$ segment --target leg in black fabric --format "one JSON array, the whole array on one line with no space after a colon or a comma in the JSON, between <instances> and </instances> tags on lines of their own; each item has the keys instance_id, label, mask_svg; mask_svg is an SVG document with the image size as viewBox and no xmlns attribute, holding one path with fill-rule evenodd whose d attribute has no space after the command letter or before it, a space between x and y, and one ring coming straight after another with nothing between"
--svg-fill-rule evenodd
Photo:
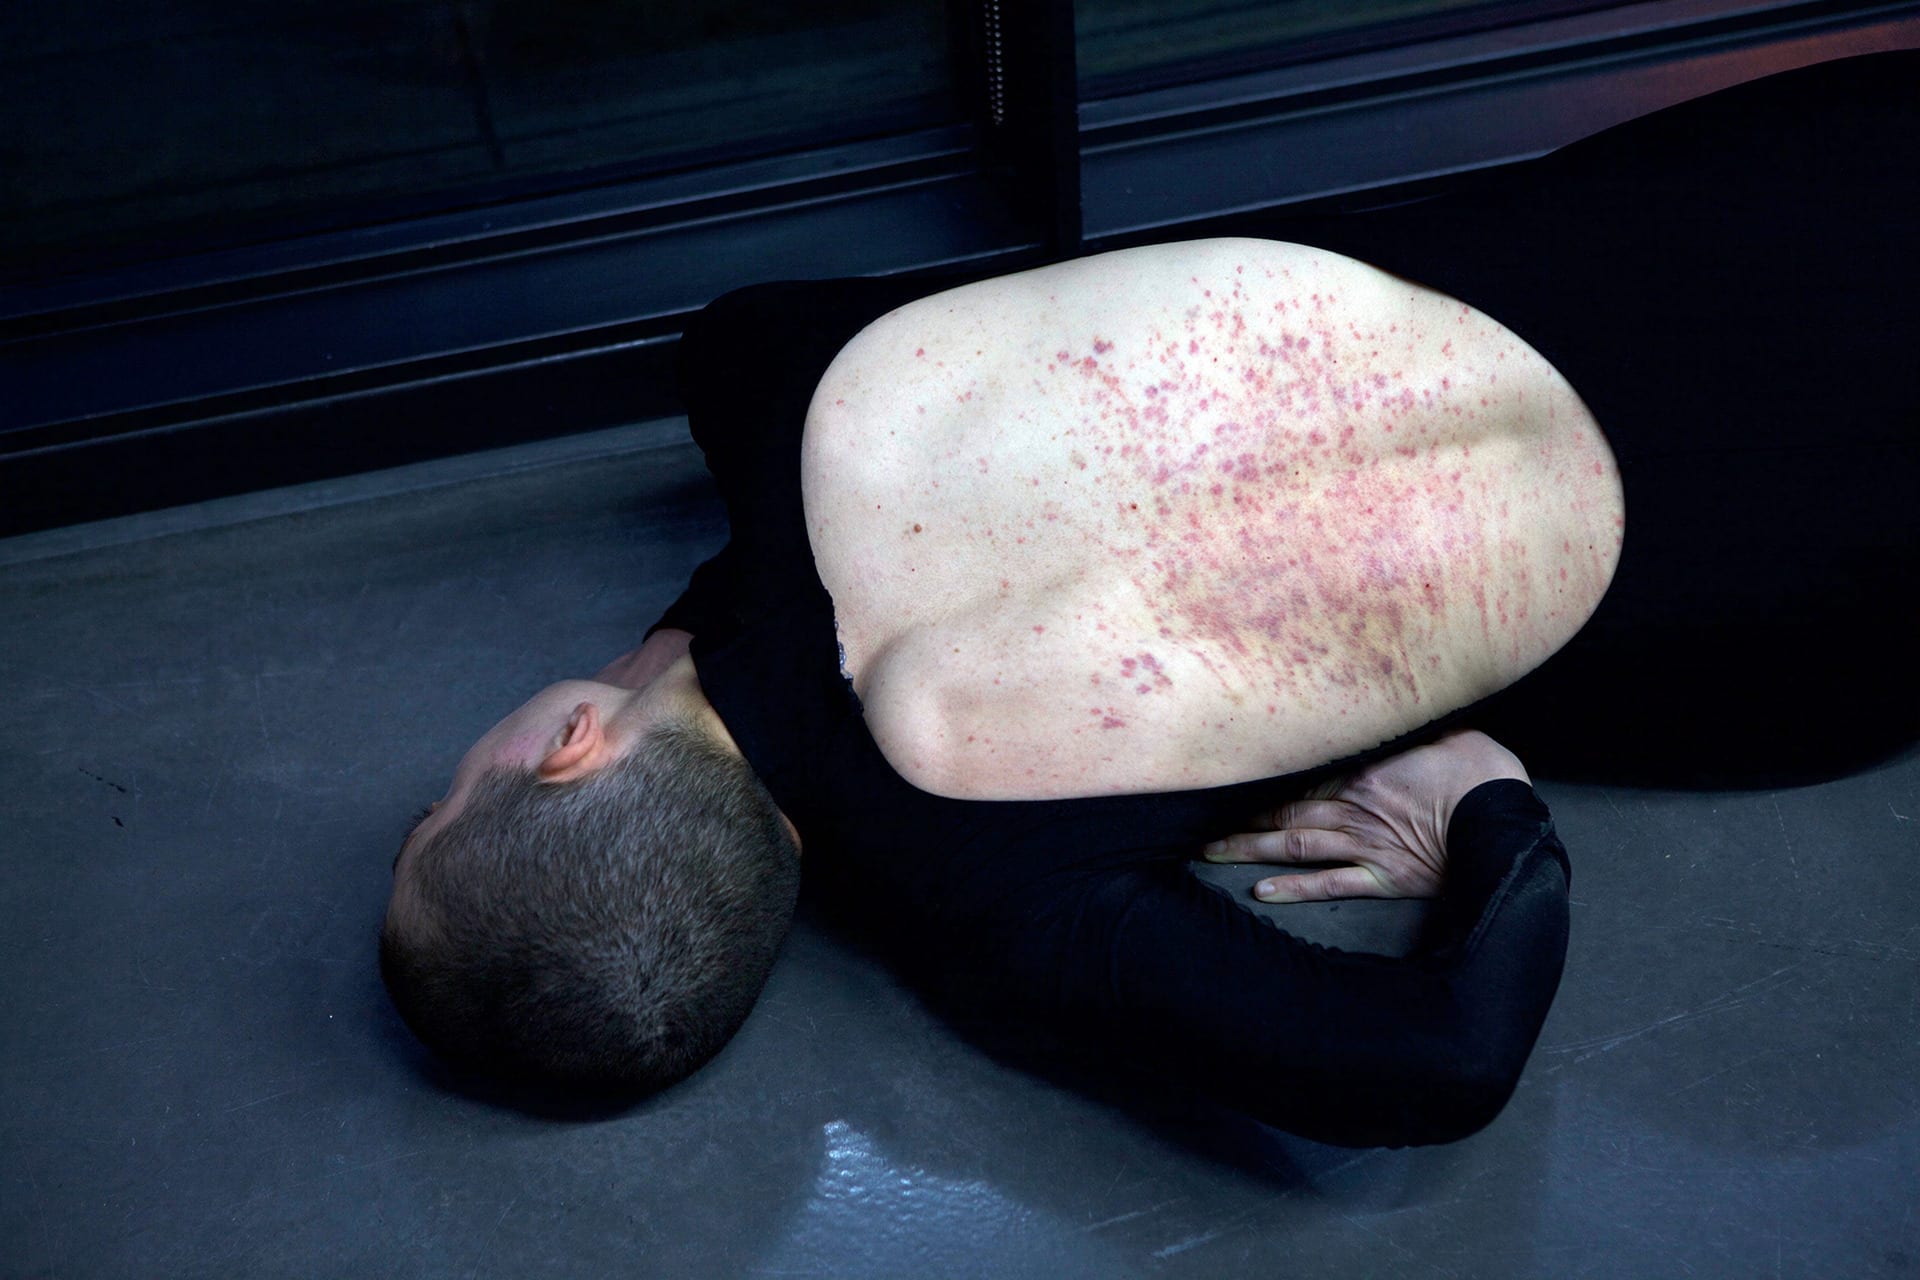
<instances>
[{"instance_id":1,"label":"leg in black fabric","mask_svg":"<svg viewBox=\"0 0 1920 1280\"><path fill-rule=\"evenodd\" d=\"M1911 211L1920 205L1920 171L1911 142L1920 130L1920 59L1905 54L1812 68L1649 119L1563 158L1565 179L1593 190L1620 238L1649 268L1625 278L1642 299L1614 309L1616 322L1641 314L1618 365L1621 393L1601 414L1628 477L1629 537L1616 586L1585 635L1503 705L1509 736L1543 738L1540 766L1593 776L1756 785L1816 777L1855 767L1912 741L1920 727L1920 612L1915 605L1920 539L1920 423L1909 368L1919 334L1912 318L1920 280L1911 246ZM1653 170L1645 198L1627 178L1637 167ZM1658 197L1656 218L1634 220L1637 201Z\"/></svg>"}]
</instances>

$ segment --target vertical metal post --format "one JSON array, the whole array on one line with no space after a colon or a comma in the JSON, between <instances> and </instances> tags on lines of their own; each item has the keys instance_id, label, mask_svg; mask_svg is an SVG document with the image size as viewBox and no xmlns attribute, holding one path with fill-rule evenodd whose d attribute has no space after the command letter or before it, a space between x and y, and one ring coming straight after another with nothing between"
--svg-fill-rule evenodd
<instances>
[{"instance_id":1,"label":"vertical metal post","mask_svg":"<svg viewBox=\"0 0 1920 1280\"><path fill-rule=\"evenodd\" d=\"M989 162L1002 169L1010 200L1033 222L1043 238L1049 260L1078 256L1082 239L1074 28L1072 0L970 0L976 7L977 64L981 78L977 107Z\"/></svg>"}]
</instances>

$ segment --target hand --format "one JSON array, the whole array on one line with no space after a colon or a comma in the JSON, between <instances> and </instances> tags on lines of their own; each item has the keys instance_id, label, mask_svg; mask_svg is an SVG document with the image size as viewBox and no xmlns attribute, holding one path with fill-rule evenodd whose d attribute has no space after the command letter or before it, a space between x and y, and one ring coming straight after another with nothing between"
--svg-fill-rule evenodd
<instances>
[{"instance_id":1,"label":"hand","mask_svg":"<svg viewBox=\"0 0 1920 1280\"><path fill-rule=\"evenodd\" d=\"M1446 856L1446 834L1456 803L1479 784L1504 777L1531 782L1518 758L1483 733L1467 730L1450 733L1430 743L1372 763L1349 776L1329 780L1308 790L1300 799L1251 818L1249 832L1228 836L1205 847L1201 855L1212 862L1261 862L1281 864L1341 864L1303 874L1272 877L1255 886L1254 895L1262 901L1280 903L1349 898L1434 897L1440 890Z\"/></svg>"}]
</instances>

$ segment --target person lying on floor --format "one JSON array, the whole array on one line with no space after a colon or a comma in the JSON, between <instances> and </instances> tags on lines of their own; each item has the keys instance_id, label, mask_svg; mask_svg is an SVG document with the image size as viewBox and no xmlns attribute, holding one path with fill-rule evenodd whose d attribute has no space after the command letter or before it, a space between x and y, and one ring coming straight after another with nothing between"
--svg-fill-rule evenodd
<instances>
[{"instance_id":1,"label":"person lying on floor","mask_svg":"<svg viewBox=\"0 0 1920 1280\"><path fill-rule=\"evenodd\" d=\"M447 1059L499 1075L646 1092L673 1084L712 1057L747 1017L791 920L801 866L862 913L932 998L1010 1035L1066 1044L1308 1136L1348 1144L1442 1142L1485 1126L1513 1092L1557 989L1568 938L1567 858L1519 757L1469 724L1486 715L1535 733L1568 713L1549 659L1582 635L1559 665L1599 702L1638 679L1606 637L1649 634L1644 615L1610 616L1677 593L1609 594L1627 528L1620 467L1592 409L1556 364L1477 306L1334 250L1285 241L1218 239L1125 250L944 290L923 279L765 285L722 297L687 329L681 373L691 428L728 503L733 536L638 648L595 676L548 687L480 739L402 846L380 948L382 975L408 1026ZM1438 895L1409 957L1345 953L1304 943L1195 880L1185 863L1205 856L1321 867L1261 883L1263 899ZM1695 573L1678 526L1650 530L1645 580ZM1648 413L1629 427L1670 446L1677 391L1636 377ZM1567 188L1590 164L1535 175ZM1552 280L1536 305L1564 304L1565 280Z\"/></svg>"}]
</instances>

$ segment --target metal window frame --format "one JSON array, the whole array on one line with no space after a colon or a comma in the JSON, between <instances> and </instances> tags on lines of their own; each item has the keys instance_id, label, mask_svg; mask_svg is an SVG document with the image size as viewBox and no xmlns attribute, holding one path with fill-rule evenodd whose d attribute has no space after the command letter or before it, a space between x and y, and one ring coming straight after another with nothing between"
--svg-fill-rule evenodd
<instances>
[{"instance_id":1,"label":"metal window frame","mask_svg":"<svg viewBox=\"0 0 1920 1280\"><path fill-rule=\"evenodd\" d=\"M1248 208L1325 200L1519 158L1697 91L1700 76L1734 82L1800 61L1920 41L1920 5L1662 0L1083 102L1077 100L1071 0L975 0L956 35L972 119L963 126L535 198L496 206L0 289L0 535L604 427L674 412L671 354L684 316L729 287L767 278L884 273L961 263L987 275L1184 229Z\"/></svg>"},{"instance_id":2,"label":"metal window frame","mask_svg":"<svg viewBox=\"0 0 1920 1280\"><path fill-rule=\"evenodd\" d=\"M1655 0L1357 55L1087 103L1080 112L1085 243L1094 250L1118 247L1239 213L1416 186L1445 176L1531 158L1620 122L1716 89L1798 66L1876 50L1920 46L1920 4L1742 3L1738 0Z\"/></svg>"}]
</instances>

